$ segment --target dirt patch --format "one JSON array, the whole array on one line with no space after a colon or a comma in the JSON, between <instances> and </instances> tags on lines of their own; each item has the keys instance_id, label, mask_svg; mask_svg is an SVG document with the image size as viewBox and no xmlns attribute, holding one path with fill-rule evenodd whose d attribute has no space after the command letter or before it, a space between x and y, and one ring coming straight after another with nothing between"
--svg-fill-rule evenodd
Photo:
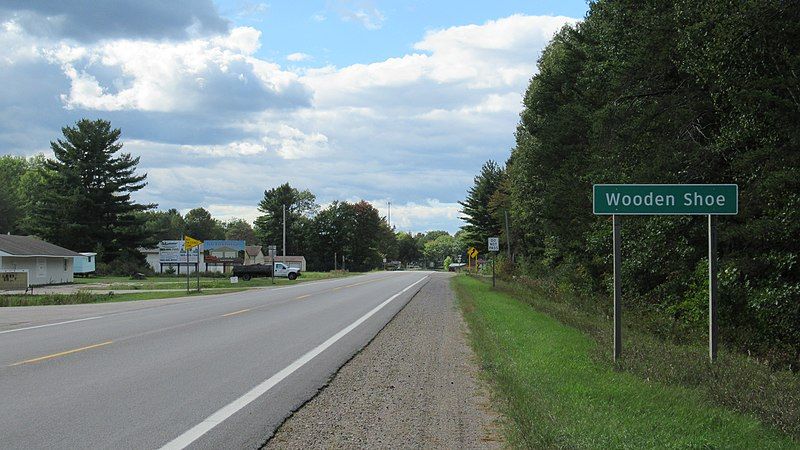
<instances>
[{"instance_id":1,"label":"dirt patch","mask_svg":"<svg viewBox=\"0 0 800 450\"><path fill-rule=\"evenodd\" d=\"M433 277L397 316L378 334L374 340L341 369L328 386L284 423L264 448L269 449L344 448L500 448L503 444L499 429L499 416L492 410L488 392L480 380L478 364L467 340L467 327L457 307L447 276L439 275Z\"/></svg>"}]
</instances>

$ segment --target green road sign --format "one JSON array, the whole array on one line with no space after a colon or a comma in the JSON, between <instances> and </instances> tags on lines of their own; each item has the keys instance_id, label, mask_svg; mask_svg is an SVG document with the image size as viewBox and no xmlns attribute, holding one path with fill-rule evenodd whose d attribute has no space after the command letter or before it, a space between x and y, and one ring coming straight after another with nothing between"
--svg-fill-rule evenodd
<instances>
[{"instance_id":1,"label":"green road sign","mask_svg":"<svg viewBox=\"0 0 800 450\"><path fill-rule=\"evenodd\" d=\"M734 215L738 213L738 186L733 184L599 184L593 186L593 210L595 215Z\"/></svg>"}]
</instances>

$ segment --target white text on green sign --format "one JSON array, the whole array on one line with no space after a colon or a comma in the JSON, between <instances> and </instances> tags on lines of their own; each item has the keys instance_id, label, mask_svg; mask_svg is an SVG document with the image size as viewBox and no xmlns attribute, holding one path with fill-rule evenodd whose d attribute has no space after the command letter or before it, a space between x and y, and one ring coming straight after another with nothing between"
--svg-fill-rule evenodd
<instances>
[{"instance_id":1,"label":"white text on green sign","mask_svg":"<svg viewBox=\"0 0 800 450\"><path fill-rule=\"evenodd\" d=\"M738 213L738 186L733 184L599 184L593 186L593 209L595 215L734 215Z\"/></svg>"}]
</instances>

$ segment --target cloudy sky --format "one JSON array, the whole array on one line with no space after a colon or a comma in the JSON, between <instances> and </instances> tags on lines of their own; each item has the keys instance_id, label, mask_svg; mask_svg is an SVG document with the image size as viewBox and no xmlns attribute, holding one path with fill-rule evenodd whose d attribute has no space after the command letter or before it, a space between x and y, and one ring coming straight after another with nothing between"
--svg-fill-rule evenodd
<instances>
[{"instance_id":1,"label":"cloudy sky","mask_svg":"<svg viewBox=\"0 0 800 450\"><path fill-rule=\"evenodd\" d=\"M440 229L455 232L461 224L457 207L485 159L507 160L524 92L542 48L558 29L583 17L587 8L585 1L457 1L321 0L317 1L179 0L2 0L0 12L0 154L49 154L49 142L59 137L60 128L82 118L105 118L121 129L126 151L141 157L140 169L148 173L149 186L136 196L139 201L184 211L201 205L223 220L238 216L252 221L264 190L287 181L296 187L313 191L322 205L334 200L370 200L385 216L388 202L392 202L392 223L399 229L413 231Z\"/></svg>"}]
</instances>

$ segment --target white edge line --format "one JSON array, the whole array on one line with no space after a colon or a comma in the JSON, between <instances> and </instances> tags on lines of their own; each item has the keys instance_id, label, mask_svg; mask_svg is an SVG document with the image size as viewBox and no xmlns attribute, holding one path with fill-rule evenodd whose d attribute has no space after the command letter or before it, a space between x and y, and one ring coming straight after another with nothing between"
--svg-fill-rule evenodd
<instances>
[{"instance_id":1,"label":"white edge line","mask_svg":"<svg viewBox=\"0 0 800 450\"><path fill-rule=\"evenodd\" d=\"M28 327L22 328L11 329L11 330L0 331L0 334L3 334L20 331L35 329L60 325L91 320L102 318L104 316L94 316L96 317L91 317L60 322Z\"/></svg>"},{"instance_id":2,"label":"white edge line","mask_svg":"<svg viewBox=\"0 0 800 450\"><path fill-rule=\"evenodd\" d=\"M206 433L267 392L280 382L299 369L379 311L388 304L413 287L428 278L429 274L425 276L383 302L331 337L293 362L288 366L232 402L217 411L196 425L162 447L162 450L171 450L184 449Z\"/></svg>"}]
</instances>

